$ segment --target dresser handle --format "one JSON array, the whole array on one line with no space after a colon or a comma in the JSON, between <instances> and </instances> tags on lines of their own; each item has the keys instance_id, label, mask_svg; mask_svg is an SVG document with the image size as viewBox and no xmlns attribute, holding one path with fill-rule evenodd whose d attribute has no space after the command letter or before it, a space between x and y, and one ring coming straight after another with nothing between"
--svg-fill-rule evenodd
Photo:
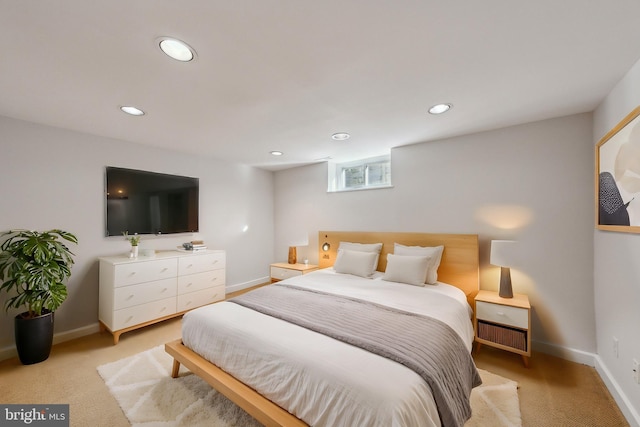
<instances>
[{"instance_id":1,"label":"dresser handle","mask_svg":"<svg viewBox=\"0 0 640 427\"><path fill-rule=\"evenodd\" d=\"M133 318L133 316L129 316L126 320L125 323L129 323Z\"/></svg>"},{"instance_id":2,"label":"dresser handle","mask_svg":"<svg viewBox=\"0 0 640 427\"><path fill-rule=\"evenodd\" d=\"M129 295L129 297L127 297L126 301L127 299L127 301L132 299L134 296L135 295Z\"/></svg>"},{"instance_id":3,"label":"dresser handle","mask_svg":"<svg viewBox=\"0 0 640 427\"><path fill-rule=\"evenodd\" d=\"M161 272L165 272L169 269L166 267L162 269Z\"/></svg>"},{"instance_id":4,"label":"dresser handle","mask_svg":"<svg viewBox=\"0 0 640 427\"><path fill-rule=\"evenodd\" d=\"M191 282L186 285L188 287L192 286L192 282Z\"/></svg>"},{"instance_id":5,"label":"dresser handle","mask_svg":"<svg viewBox=\"0 0 640 427\"><path fill-rule=\"evenodd\" d=\"M167 291L168 289L169 288L165 288L163 289L162 289L161 293L163 293Z\"/></svg>"},{"instance_id":6,"label":"dresser handle","mask_svg":"<svg viewBox=\"0 0 640 427\"><path fill-rule=\"evenodd\" d=\"M506 314L503 312L497 312L496 314L500 316L504 316Z\"/></svg>"},{"instance_id":7,"label":"dresser handle","mask_svg":"<svg viewBox=\"0 0 640 427\"><path fill-rule=\"evenodd\" d=\"M168 307L162 307L162 310L161 308L160 312L164 312L167 308Z\"/></svg>"},{"instance_id":8,"label":"dresser handle","mask_svg":"<svg viewBox=\"0 0 640 427\"><path fill-rule=\"evenodd\" d=\"M216 277L214 277L210 280L213 282L217 281L219 279Z\"/></svg>"}]
</instances>

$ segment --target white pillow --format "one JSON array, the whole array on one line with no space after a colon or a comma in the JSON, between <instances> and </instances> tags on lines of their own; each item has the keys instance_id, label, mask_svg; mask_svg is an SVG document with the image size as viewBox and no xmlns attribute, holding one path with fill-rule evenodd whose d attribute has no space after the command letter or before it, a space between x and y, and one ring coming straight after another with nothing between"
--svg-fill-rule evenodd
<instances>
[{"instance_id":1,"label":"white pillow","mask_svg":"<svg viewBox=\"0 0 640 427\"><path fill-rule=\"evenodd\" d=\"M371 277L376 270L378 254L374 252L365 252L339 249L336 260L334 264L334 270L338 273L342 273L351 274L366 278Z\"/></svg>"},{"instance_id":2,"label":"white pillow","mask_svg":"<svg viewBox=\"0 0 640 427\"><path fill-rule=\"evenodd\" d=\"M424 286L431 261L431 257L425 256L416 256L387 254L387 266L384 274L382 280L404 283L419 286Z\"/></svg>"},{"instance_id":3,"label":"white pillow","mask_svg":"<svg viewBox=\"0 0 640 427\"><path fill-rule=\"evenodd\" d=\"M379 259L379 255L381 251L383 244L381 243L364 244L360 243L344 242L341 241L339 244L338 250L347 250L363 252L373 252L377 254L377 256L375 260L374 271L377 269Z\"/></svg>"},{"instance_id":4,"label":"white pillow","mask_svg":"<svg viewBox=\"0 0 640 427\"><path fill-rule=\"evenodd\" d=\"M364 244L360 243L344 242L340 242L338 249L342 249L354 251L367 252L374 252L378 254L380 253L383 245L382 243Z\"/></svg>"},{"instance_id":5,"label":"white pillow","mask_svg":"<svg viewBox=\"0 0 640 427\"><path fill-rule=\"evenodd\" d=\"M430 265L427 274L426 283L431 284L437 284L437 271L441 261L444 246L430 247L410 246L406 246L396 243L394 245L394 254L404 256L426 256L431 258Z\"/></svg>"}]
</instances>

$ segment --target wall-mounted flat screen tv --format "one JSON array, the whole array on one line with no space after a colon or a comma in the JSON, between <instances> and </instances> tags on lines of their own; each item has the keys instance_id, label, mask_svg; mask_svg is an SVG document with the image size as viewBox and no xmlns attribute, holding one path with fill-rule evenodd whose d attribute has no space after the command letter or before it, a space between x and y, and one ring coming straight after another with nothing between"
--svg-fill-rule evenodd
<instances>
[{"instance_id":1,"label":"wall-mounted flat screen tv","mask_svg":"<svg viewBox=\"0 0 640 427\"><path fill-rule=\"evenodd\" d=\"M199 179L195 178L114 167L106 167L106 236L122 235L123 231L129 234L165 234L191 232L197 232L199 221Z\"/></svg>"}]
</instances>

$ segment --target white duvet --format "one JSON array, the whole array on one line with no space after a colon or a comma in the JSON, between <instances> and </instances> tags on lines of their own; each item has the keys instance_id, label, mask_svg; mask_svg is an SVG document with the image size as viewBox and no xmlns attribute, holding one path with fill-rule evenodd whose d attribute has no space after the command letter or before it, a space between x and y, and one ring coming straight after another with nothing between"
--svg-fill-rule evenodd
<instances>
[{"instance_id":1,"label":"white duvet","mask_svg":"<svg viewBox=\"0 0 640 427\"><path fill-rule=\"evenodd\" d=\"M353 346L230 302L221 302L191 311L183 316L182 338L185 345L310 425L331 427L376 426L440 426L439 416L429 387L416 373L402 365ZM450 325L461 336L470 352L474 335L470 319L471 311L465 296L459 289L442 283L420 287L380 280L380 277L369 279L335 273L331 268L288 279L283 282L326 292L349 296L436 318Z\"/></svg>"}]
</instances>

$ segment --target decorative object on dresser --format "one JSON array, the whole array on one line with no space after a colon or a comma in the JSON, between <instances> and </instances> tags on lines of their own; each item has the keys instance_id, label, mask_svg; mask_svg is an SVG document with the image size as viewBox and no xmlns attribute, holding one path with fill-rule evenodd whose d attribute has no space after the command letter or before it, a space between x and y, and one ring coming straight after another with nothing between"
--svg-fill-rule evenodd
<instances>
[{"instance_id":1,"label":"decorative object on dresser","mask_svg":"<svg viewBox=\"0 0 640 427\"><path fill-rule=\"evenodd\" d=\"M225 252L221 250L208 250L191 253L172 251L157 252L156 257L131 259L120 256L100 258L99 315L100 329L110 331L114 338L114 344L118 343L120 334L183 314L188 310L225 299Z\"/></svg>"},{"instance_id":2,"label":"decorative object on dresser","mask_svg":"<svg viewBox=\"0 0 640 427\"><path fill-rule=\"evenodd\" d=\"M522 294L516 294L511 298L501 298L497 292L482 290L475 296L476 308L475 322L474 322L477 346L476 351L480 350L482 344L513 352L521 355L525 366L528 367L531 350L531 308L528 297Z\"/></svg>"},{"instance_id":3,"label":"decorative object on dresser","mask_svg":"<svg viewBox=\"0 0 640 427\"><path fill-rule=\"evenodd\" d=\"M42 362L49 357L53 339L54 312L65 300L67 296L66 280L71 276L71 267L74 263L73 254L63 241L78 243L76 235L57 229L42 232L26 230L13 230L3 233L0 237L3 241L0 247L0 292L6 292L8 297L5 303L5 309L16 308L28 310L15 316L15 338L16 346L21 363L27 365Z\"/></svg>"},{"instance_id":4,"label":"decorative object on dresser","mask_svg":"<svg viewBox=\"0 0 640 427\"><path fill-rule=\"evenodd\" d=\"M316 270L319 268L317 265L294 263L296 264L284 263L275 263L270 265L270 273L271 283L272 283L292 277L302 275Z\"/></svg>"},{"instance_id":5,"label":"decorative object on dresser","mask_svg":"<svg viewBox=\"0 0 640 427\"><path fill-rule=\"evenodd\" d=\"M128 235L128 231L123 232L123 234L126 240L130 242L131 246L130 254L129 257L132 258L136 258L138 257L139 247L139 243L141 238L142 237L136 234L135 234L131 236Z\"/></svg>"},{"instance_id":6,"label":"decorative object on dresser","mask_svg":"<svg viewBox=\"0 0 640 427\"><path fill-rule=\"evenodd\" d=\"M492 240L491 245L490 264L501 267L499 295L503 298L512 298L513 294L510 270L513 260L514 255L513 254L516 242L508 240Z\"/></svg>"},{"instance_id":7,"label":"decorative object on dresser","mask_svg":"<svg viewBox=\"0 0 640 427\"><path fill-rule=\"evenodd\" d=\"M195 241L186 242L181 245L183 246L179 246L178 249L182 249L182 250L194 252L207 250L207 247L202 240L193 240Z\"/></svg>"}]
</instances>

